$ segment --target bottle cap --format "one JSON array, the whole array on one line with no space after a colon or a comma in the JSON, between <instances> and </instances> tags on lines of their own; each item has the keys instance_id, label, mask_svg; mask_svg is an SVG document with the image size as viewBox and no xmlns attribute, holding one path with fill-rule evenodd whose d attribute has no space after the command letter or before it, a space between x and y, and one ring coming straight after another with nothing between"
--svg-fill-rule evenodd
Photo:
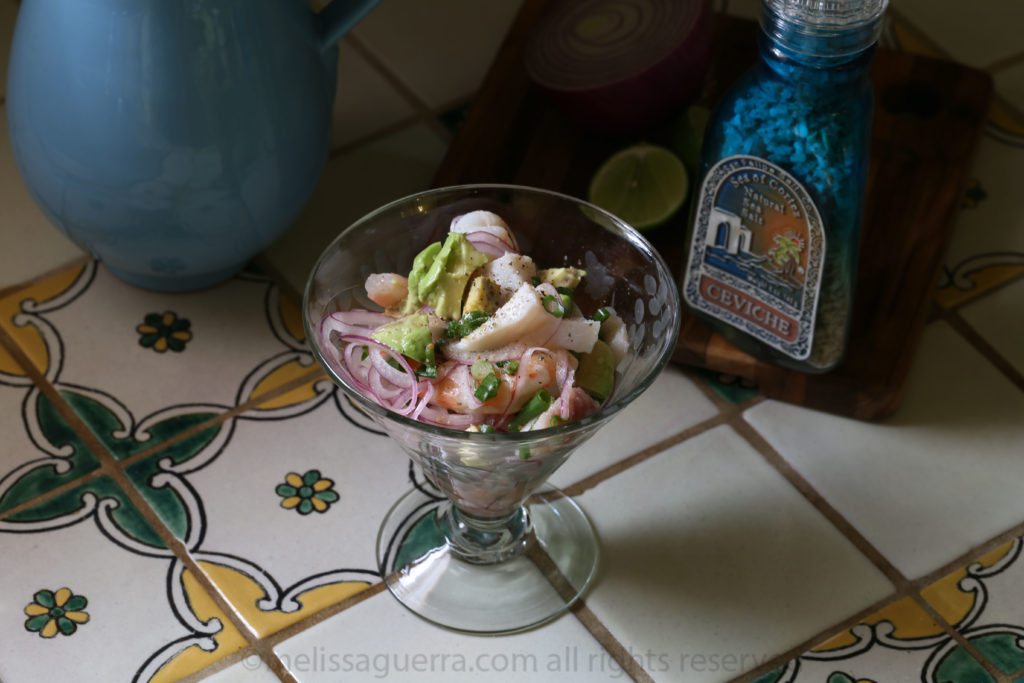
<instances>
[{"instance_id":1,"label":"bottle cap","mask_svg":"<svg viewBox=\"0 0 1024 683\"><path fill-rule=\"evenodd\" d=\"M795 52L808 55L837 57L862 51L877 41L888 0L762 0L761 25L769 36L784 47Z\"/></svg>"}]
</instances>

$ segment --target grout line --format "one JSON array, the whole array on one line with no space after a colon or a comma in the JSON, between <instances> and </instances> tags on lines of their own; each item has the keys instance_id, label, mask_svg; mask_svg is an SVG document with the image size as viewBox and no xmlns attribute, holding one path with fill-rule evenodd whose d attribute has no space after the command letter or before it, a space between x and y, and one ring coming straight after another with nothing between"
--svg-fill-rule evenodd
<instances>
[{"instance_id":1,"label":"grout line","mask_svg":"<svg viewBox=\"0 0 1024 683\"><path fill-rule=\"evenodd\" d=\"M911 595L917 605L923 609L933 620L940 625L945 632L976 660L999 683L1009 683L991 661L977 649L978 648L952 626L948 622L943 616L938 613L935 609L919 592L915 591Z\"/></svg>"},{"instance_id":2,"label":"grout line","mask_svg":"<svg viewBox=\"0 0 1024 683\"><path fill-rule=\"evenodd\" d=\"M278 631L260 638L260 642L271 649L282 642L360 603L385 591L387 585L382 581L370 585L365 589L306 617Z\"/></svg>"},{"instance_id":3,"label":"grout line","mask_svg":"<svg viewBox=\"0 0 1024 683\"><path fill-rule=\"evenodd\" d=\"M798 657L825 642L830 638L855 626L871 615L892 604L907 597L906 592L898 591L874 603L828 628L792 647L784 652L741 675L731 679L730 683L749 683Z\"/></svg>"},{"instance_id":4,"label":"grout line","mask_svg":"<svg viewBox=\"0 0 1024 683\"><path fill-rule=\"evenodd\" d=\"M82 255L61 265L48 270L19 283L0 288L0 299L4 299L52 277L76 268L83 268L94 259L88 255Z\"/></svg>"},{"instance_id":5,"label":"grout line","mask_svg":"<svg viewBox=\"0 0 1024 683\"><path fill-rule=\"evenodd\" d=\"M1024 62L1024 52L1019 52L996 60L984 67L984 70L989 73L993 74L1001 70L1015 66L1019 63Z\"/></svg>"},{"instance_id":6,"label":"grout line","mask_svg":"<svg viewBox=\"0 0 1024 683\"><path fill-rule=\"evenodd\" d=\"M598 617L589 608L581 598L570 607L570 611L585 628L632 679L638 683L654 683L654 680L632 655L630 651L612 634Z\"/></svg>"},{"instance_id":7,"label":"grout line","mask_svg":"<svg viewBox=\"0 0 1024 683\"><path fill-rule=\"evenodd\" d=\"M897 590L910 590L911 582L841 514L758 433L741 415L737 415L728 423L792 485L862 553L893 583Z\"/></svg>"},{"instance_id":8,"label":"grout line","mask_svg":"<svg viewBox=\"0 0 1024 683\"><path fill-rule=\"evenodd\" d=\"M597 485L630 468L682 442L727 422L731 416L727 413L721 413L660 441L577 482L564 488L564 493L571 497L579 496Z\"/></svg>"},{"instance_id":9,"label":"grout line","mask_svg":"<svg viewBox=\"0 0 1024 683\"><path fill-rule=\"evenodd\" d=\"M988 287L983 291L975 295L957 302L948 306L944 306L937 301L933 301L933 308L937 308L941 311L952 312L957 313L964 308L972 304L983 300L989 297L993 294L1001 290L1024 280L1024 270ZM929 316L929 322L939 317L935 311L930 311Z\"/></svg>"},{"instance_id":10,"label":"grout line","mask_svg":"<svg viewBox=\"0 0 1024 683\"><path fill-rule=\"evenodd\" d=\"M120 461L121 467L128 467L186 439L215 426L219 426L252 410L258 410L259 406L305 385L321 377L326 380L326 376L318 366L308 372L273 389L266 392L259 397L233 407L203 422L176 433L170 437Z\"/></svg>"},{"instance_id":11,"label":"grout line","mask_svg":"<svg viewBox=\"0 0 1024 683\"><path fill-rule=\"evenodd\" d=\"M328 155L329 161L372 143L421 123L422 118L418 116L410 116L361 136L353 140L338 145L331 148Z\"/></svg>"},{"instance_id":12,"label":"grout line","mask_svg":"<svg viewBox=\"0 0 1024 683\"><path fill-rule=\"evenodd\" d=\"M939 318L949 324L967 342L993 365L1008 379L1022 391L1024 391L1024 375L965 320L957 312L949 311L941 311Z\"/></svg>"},{"instance_id":13,"label":"grout line","mask_svg":"<svg viewBox=\"0 0 1024 683\"><path fill-rule=\"evenodd\" d=\"M420 119L439 135L446 145L451 143L451 135L436 117L432 108L407 84L385 64L385 62L354 34L350 33L341 39L362 56L378 74L384 78L415 111Z\"/></svg>"},{"instance_id":14,"label":"grout line","mask_svg":"<svg viewBox=\"0 0 1024 683\"><path fill-rule=\"evenodd\" d=\"M912 581L912 585L915 590L922 591L948 575L967 566L1001 546L1019 537L1024 537L1024 521L987 541L976 545L942 566Z\"/></svg>"}]
</instances>

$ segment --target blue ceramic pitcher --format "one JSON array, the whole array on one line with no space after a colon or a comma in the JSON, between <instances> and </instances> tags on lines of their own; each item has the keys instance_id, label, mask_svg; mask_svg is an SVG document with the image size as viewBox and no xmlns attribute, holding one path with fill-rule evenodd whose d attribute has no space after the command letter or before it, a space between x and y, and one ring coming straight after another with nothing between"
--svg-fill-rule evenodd
<instances>
[{"instance_id":1,"label":"blue ceramic pitcher","mask_svg":"<svg viewBox=\"0 0 1024 683\"><path fill-rule=\"evenodd\" d=\"M189 290L211 285L234 274L286 229L308 200L322 172L328 154L338 55L336 41L377 4L377 0L335 0L317 15L304 0L22 0L10 58L6 105L10 138L21 175L37 203L58 228L124 280L153 290Z\"/></svg>"}]
</instances>

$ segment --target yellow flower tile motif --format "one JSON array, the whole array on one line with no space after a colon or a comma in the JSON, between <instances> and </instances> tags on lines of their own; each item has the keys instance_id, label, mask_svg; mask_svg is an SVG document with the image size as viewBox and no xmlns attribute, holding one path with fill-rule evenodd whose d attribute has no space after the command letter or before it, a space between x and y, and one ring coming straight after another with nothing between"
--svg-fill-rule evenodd
<instances>
[{"instance_id":1,"label":"yellow flower tile motif","mask_svg":"<svg viewBox=\"0 0 1024 683\"><path fill-rule=\"evenodd\" d=\"M25 623L25 628L30 631L38 632L42 638L53 638L59 633L69 636L76 632L78 625L89 622L89 614L83 611L87 604L87 599L82 596L74 595L70 589L63 587L55 592L47 589L38 591L33 597L33 601L23 609L28 618Z\"/></svg>"}]
</instances>

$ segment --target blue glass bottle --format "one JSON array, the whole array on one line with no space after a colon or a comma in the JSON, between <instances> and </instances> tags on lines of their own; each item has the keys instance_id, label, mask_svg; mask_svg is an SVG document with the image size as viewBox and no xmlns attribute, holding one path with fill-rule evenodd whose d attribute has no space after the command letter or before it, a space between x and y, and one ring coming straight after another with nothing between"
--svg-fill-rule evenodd
<instances>
[{"instance_id":1,"label":"blue glass bottle","mask_svg":"<svg viewBox=\"0 0 1024 683\"><path fill-rule=\"evenodd\" d=\"M690 311L744 351L769 362L806 372L825 372L838 366L845 353L849 332L869 152L873 99L868 73L887 0L762 0L758 61L717 104L705 134L694 214L687 240L689 248L682 289Z\"/></svg>"}]
</instances>

